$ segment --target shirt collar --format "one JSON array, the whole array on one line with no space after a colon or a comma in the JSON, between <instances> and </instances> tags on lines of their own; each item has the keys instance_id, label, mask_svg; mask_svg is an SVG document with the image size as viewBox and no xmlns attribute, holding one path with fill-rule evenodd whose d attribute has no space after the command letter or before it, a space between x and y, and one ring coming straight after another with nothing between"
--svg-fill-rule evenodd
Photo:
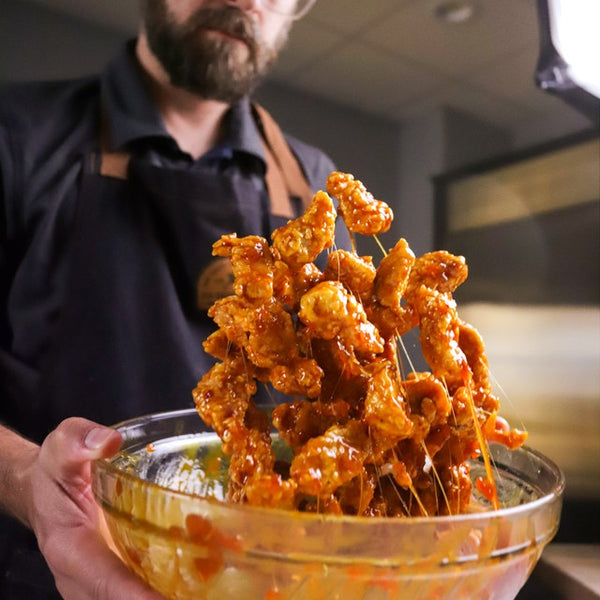
<instances>
[{"instance_id":1,"label":"shirt collar","mask_svg":"<svg viewBox=\"0 0 600 600\"><path fill-rule=\"evenodd\" d=\"M111 149L117 150L125 148L140 140L154 139L159 144L175 152L183 153L165 127L158 111L145 85L141 68L135 56L135 40L131 40L125 47L111 62L102 77L101 83L103 108L107 114ZM261 141L261 136L252 113L251 103L247 96L232 106L226 115L225 138L218 147L210 151L210 155L224 156L238 152L252 155L265 162Z\"/></svg>"}]
</instances>

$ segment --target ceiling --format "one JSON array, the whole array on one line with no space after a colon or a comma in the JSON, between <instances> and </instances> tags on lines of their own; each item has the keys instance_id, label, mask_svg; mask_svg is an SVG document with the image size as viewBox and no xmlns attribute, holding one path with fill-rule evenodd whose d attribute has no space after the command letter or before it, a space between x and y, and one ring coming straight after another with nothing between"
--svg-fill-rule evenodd
<instances>
[{"instance_id":1,"label":"ceiling","mask_svg":"<svg viewBox=\"0 0 600 600\"><path fill-rule=\"evenodd\" d=\"M311 12L294 26L288 43L270 76L272 80L368 113L395 120L413 118L442 106L448 106L465 111L490 123L513 130L526 123L563 120L587 125L586 120L560 100L535 87L534 74L538 53L538 30L536 0L472 0L476 11L469 22L453 24L444 23L435 17L435 9L443 0L318 0ZM128 33L135 33L137 18L137 0L36 0L39 4Z\"/></svg>"}]
</instances>

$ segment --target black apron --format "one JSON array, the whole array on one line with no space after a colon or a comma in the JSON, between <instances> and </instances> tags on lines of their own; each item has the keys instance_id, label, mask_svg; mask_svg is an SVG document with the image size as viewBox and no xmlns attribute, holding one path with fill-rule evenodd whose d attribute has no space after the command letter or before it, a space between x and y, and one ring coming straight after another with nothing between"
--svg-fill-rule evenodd
<instances>
[{"instance_id":1,"label":"black apron","mask_svg":"<svg viewBox=\"0 0 600 600\"><path fill-rule=\"evenodd\" d=\"M290 185L285 180L291 155L283 158L270 150L284 139L277 129L275 142L264 144L267 155L267 179L271 200L256 185L256 179L238 174L220 174L200 168L187 170L159 167L124 154L106 154L87 157L75 219L69 271L56 343L40 379L40 392L50 413L42 421L53 426L65 417L79 415L106 424L152 412L191 406L191 392L202 375L215 361L203 352L202 341L216 328L205 312L215 298L230 291L229 267L222 268L226 260L211 257L212 244L223 234L234 232L239 236L258 234L268 238L271 232L298 213L290 196ZM311 192L303 177L304 188L291 190L303 194L303 204ZM269 117L261 113L261 124Z\"/></svg>"},{"instance_id":2,"label":"black apron","mask_svg":"<svg viewBox=\"0 0 600 600\"><path fill-rule=\"evenodd\" d=\"M192 406L192 391L200 377L215 362L202 350L202 342L215 327L206 314L207 303L231 289L230 270L221 268L226 261L211 256L212 244L223 234L270 236L271 231L295 217L311 196L310 188L282 135L264 111L260 115L267 166L266 183L270 200L253 178L240 175L215 174L214 170L180 170L158 167L127 155L101 152L86 155L73 227L63 303L54 341L40 375L38 390L38 412L30 421L27 435L40 442L64 417L82 416L108 425L137 415ZM51 576L32 534L15 521L0 515L0 597L12 600L59 599Z\"/></svg>"}]
</instances>

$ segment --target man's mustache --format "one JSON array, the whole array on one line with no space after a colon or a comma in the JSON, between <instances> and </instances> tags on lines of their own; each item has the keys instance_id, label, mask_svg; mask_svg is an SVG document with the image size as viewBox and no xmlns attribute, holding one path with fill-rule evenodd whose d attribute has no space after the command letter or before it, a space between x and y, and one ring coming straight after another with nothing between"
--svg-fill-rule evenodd
<instances>
[{"instance_id":1,"label":"man's mustache","mask_svg":"<svg viewBox=\"0 0 600 600\"><path fill-rule=\"evenodd\" d=\"M227 6L220 8L207 7L198 9L195 13L193 13L187 22L185 27L187 35L193 35L203 29L210 29L218 31L242 41L248 45L253 51L257 44L257 29L255 23L251 18L238 8L233 6Z\"/></svg>"}]
</instances>

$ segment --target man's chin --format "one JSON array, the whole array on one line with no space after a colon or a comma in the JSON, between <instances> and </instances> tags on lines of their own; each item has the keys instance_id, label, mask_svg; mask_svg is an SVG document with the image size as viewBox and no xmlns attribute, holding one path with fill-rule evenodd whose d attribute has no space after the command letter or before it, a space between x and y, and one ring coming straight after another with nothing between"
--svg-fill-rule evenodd
<instances>
[{"instance_id":1,"label":"man's chin","mask_svg":"<svg viewBox=\"0 0 600 600\"><path fill-rule=\"evenodd\" d=\"M240 38L219 30L207 29L203 33L210 42L217 43L222 47L226 45L228 54L235 55L236 60L247 60L250 54L250 50L246 41Z\"/></svg>"},{"instance_id":2,"label":"man's chin","mask_svg":"<svg viewBox=\"0 0 600 600\"><path fill-rule=\"evenodd\" d=\"M222 71L220 75L216 80L211 77L198 79L194 78L188 79L184 81L171 81L174 85L194 94L202 99L222 102L230 104L238 101L245 96L251 93L255 87L257 81L245 78L238 77L235 73L231 72L227 75Z\"/></svg>"}]
</instances>

